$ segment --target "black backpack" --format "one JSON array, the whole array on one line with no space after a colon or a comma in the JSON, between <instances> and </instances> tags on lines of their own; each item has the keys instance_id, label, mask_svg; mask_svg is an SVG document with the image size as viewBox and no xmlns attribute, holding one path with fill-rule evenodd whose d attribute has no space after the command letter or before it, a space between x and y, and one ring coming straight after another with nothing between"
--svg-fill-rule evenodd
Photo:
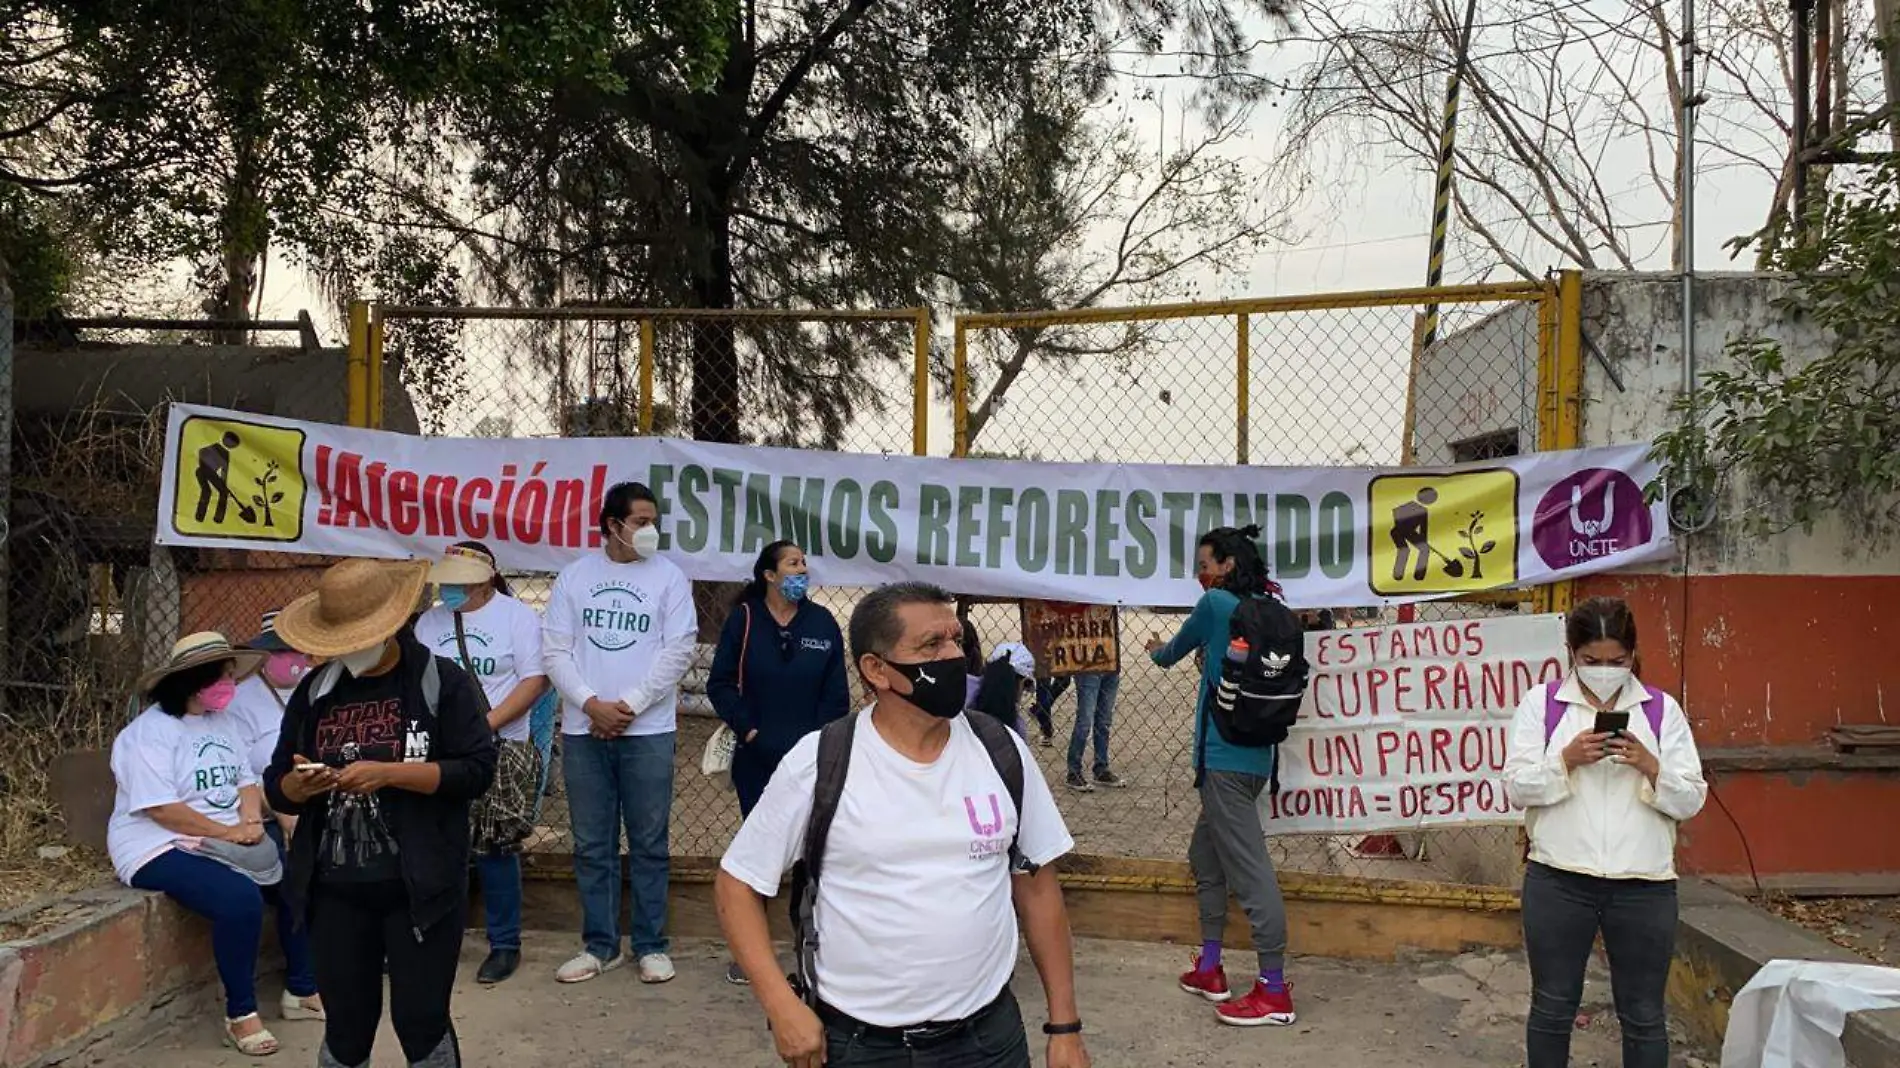
<instances>
[{"instance_id":1,"label":"black backpack","mask_svg":"<svg viewBox=\"0 0 1900 1068\"><path fill-rule=\"evenodd\" d=\"M828 835L842 796L859 715L852 713L823 727L819 737L813 805L806 826L802 852L791 871L790 904L796 972L789 977L795 990L815 1009L818 1002L815 973L818 942L813 918L817 884L823 864ZM1010 729L989 715L967 713L964 717L982 743L1005 786L1020 823L1026 769ZM1037 866L1027 863L1013 837L1007 853L1011 874L1034 874Z\"/></svg>"},{"instance_id":2,"label":"black backpack","mask_svg":"<svg viewBox=\"0 0 1900 1068\"><path fill-rule=\"evenodd\" d=\"M1309 666L1304 654L1304 631L1296 616L1278 599L1267 596L1243 597L1230 619L1228 649L1223 652L1220 676L1208 703L1214 727L1229 745L1251 748L1274 748L1284 741L1297 718L1308 680ZM1246 644L1246 656L1236 659L1240 641Z\"/></svg>"}]
</instances>

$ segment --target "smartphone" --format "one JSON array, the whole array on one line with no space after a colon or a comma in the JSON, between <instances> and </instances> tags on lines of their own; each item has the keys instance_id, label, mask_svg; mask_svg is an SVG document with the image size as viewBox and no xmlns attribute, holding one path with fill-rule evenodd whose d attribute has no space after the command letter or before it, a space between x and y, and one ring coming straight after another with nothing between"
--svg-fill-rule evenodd
<instances>
[{"instance_id":1,"label":"smartphone","mask_svg":"<svg viewBox=\"0 0 1900 1068\"><path fill-rule=\"evenodd\" d=\"M303 763L295 766L295 770L301 772L311 772L328 770L328 765L320 763ZM1627 715L1624 716L1625 720L1627 720Z\"/></svg>"},{"instance_id":2,"label":"smartphone","mask_svg":"<svg viewBox=\"0 0 1900 1068\"><path fill-rule=\"evenodd\" d=\"M1630 714L1626 711L1597 711L1592 733L1620 736L1627 730Z\"/></svg>"}]
</instances>

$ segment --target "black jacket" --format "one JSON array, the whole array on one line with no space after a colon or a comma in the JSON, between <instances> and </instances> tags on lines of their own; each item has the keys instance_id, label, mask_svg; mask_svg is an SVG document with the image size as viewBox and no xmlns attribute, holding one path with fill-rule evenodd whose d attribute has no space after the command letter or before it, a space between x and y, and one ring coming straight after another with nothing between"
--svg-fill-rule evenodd
<instances>
[{"instance_id":1,"label":"black jacket","mask_svg":"<svg viewBox=\"0 0 1900 1068\"><path fill-rule=\"evenodd\" d=\"M762 598L752 598L733 609L721 633L708 675L707 694L718 716L735 732L743 745L773 768L801 738L849 712L849 695L844 638L834 615L822 606L801 600L787 629L789 640L782 645L779 627ZM751 743L742 742L755 729L759 734Z\"/></svg>"},{"instance_id":2,"label":"black jacket","mask_svg":"<svg viewBox=\"0 0 1900 1068\"><path fill-rule=\"evenodd\" d=\"M442 688L434 717L427 711L421 689L423 670L433 654L406 629L397 636L402 656L392 675L402 695L403 713L429 739L426 759L440 766L440 783L434 795L388 788L377 796L396 843L415 930L424 931L457 909L467 896L470 850L470 803L488 791L495 773L497 750L473 682L464 670L447 659L437 658ZM264 789L273 811L300 818L290 843L287 868L282 886L294 915L307 924L311 886L328 811L328 794L298 805L283 794L281 785L297 754L314 754L320 710L349 695L355 681L344 677L312 708L308 692L321 671L309 673L288 701L279 742L264 776Z\"/></svg>"}]
</instances>

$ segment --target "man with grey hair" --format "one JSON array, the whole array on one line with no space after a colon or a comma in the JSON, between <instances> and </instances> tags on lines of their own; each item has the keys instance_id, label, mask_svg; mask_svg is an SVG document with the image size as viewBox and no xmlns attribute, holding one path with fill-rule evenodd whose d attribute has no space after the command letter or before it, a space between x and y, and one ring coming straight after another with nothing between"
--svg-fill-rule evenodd
<instances>
[{"instance_id":1,"label":"man with grey hair","mask_svg":"<svg viewBox=\"0 0 1900 1068\"><path fill-rule=\"evenodd\" d=\"M1087 1068L1074 991L1071 937L1061 891L1049 863L1074 847L1050 791L1020 738L984 717L967 717L963 631L950 596L932 584L902 583L877 589L858 604L849 622L850 645L860 676L876 697L872 706L801 740L783 761L722 861L715 892L723 932L768 1018L780 1058L795 1068L1029 1068L1031 1059L1021 1011L1008 986L1017 957L1018 915L1047 998L1047 1063L1053 1068ZM802 924L798 983L779 973L764 912L787 870L793 872L793 899ZM809 894L809 916L796 903Z\"/></svg>"}]
</instances>

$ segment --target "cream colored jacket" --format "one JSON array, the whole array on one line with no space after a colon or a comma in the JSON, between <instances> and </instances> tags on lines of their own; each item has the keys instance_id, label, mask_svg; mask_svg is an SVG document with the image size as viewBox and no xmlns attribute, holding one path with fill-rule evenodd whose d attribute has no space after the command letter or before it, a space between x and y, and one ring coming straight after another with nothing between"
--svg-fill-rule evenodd
<instances>
[{"instance_id":1,"label":"cream colored jacket","mask_svg":"<svg viewBox=\"0 0 1900 1068\"><path fill-rule=\"evenodd\" d=\"M1687 718L1673 697L1663 695L1662 737L1657 739L1641 706L1648 695L1640 683L1633 679L1616 698L1616 709L1629 712L1629 734L1659 757L1660 772L1653 786L1641 772L1609 760L1568 771L1561 755L1566 745L1593 726L1595 714L1574 677L1561 683L1557 696L1568 708L1547 743L1545 738L1546 688L1538 685L1527 693L1514 715L1504 772L1508 794L1525 808L1531 860L1561 870L1603 878L1661 880L1676 879L1674 860L1677 825L1699 813L1708 794L1696 746Z\"/></svg>"}]
</instances>

